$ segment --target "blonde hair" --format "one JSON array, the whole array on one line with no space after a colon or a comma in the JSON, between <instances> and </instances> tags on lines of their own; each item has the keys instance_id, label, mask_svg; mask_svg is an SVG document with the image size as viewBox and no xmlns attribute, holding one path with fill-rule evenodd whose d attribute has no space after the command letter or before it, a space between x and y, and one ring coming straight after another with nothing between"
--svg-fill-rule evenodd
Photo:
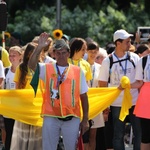
<instances>
[{"instance_id":1,"label":"blonde hair","mask_svg":"<svg viewBox=\"0 0 150 150\"><path fill-rule=\"evenodd\" d=\"M19 53L21 56L23 52L22 53L22 48L18 46L13 46L9 48L9 53L11 51L15 51Z\"/></svg>"}]
</instances>

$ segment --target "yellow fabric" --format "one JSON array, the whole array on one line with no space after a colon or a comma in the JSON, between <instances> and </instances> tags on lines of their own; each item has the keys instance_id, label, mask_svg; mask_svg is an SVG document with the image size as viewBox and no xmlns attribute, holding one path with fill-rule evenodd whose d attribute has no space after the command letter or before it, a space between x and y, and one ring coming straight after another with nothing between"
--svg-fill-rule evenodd
<instances>
[{"instance_id":1,"label":"yellow fabric","mask_svg":"<svg viewBox=\"0 0 150 150\"><path fill-rule=\"evenodd\" d=\"M0 114L4 115L14 119L25 123L34 125L38 126L42 126L42 118L40 117L42 101L41 91L39 90L38 89L37 95L34 99L34 91L31 89L24 89L22 90L0 90ZM110 105L117 97L120 93L121 91L119 90L115 87L111 87L109 88L89 88L88 94L89 102L89 119L93 118L102 111ZM132 98L129 89L129 81L127 77L123 77L122 79L122 86L126 87L122 105L122 107L120 115L120 119L123 120L128 114L128 110L131 106L131 100Z\"/></svg>"},{"instance_id":2,"label":"yellow fabric","mask_svg":"<svg viewBox=\"0 0 150 150\"><path fill-rule=\"evenodd\" d=\"M42 118L40 117L42 101L41 92L39 91L37 92L37 96L38 97L34 98L34 91L31 89L21 89L17 90L0 90L0 114L1 114L10 118L12 118L21 122L28 123L26 124L31 124L37 126L41 126L42 124Z\"/></svg>"},{"instance_id":3,"label":"yellow fabric","mask_svg":"<svg viewBox=\"0 0 150 150\"><path fill-rule=\"evenodd\" d=\"M78 66L82 69L85 75L86 79L86 81L90 81L92 78L92 72L90 66L90 64L88 62L81 58L82 59L77 60L73 60L70 58L68 58L68 63Z\"/></svg>"},{"instance_id":4,"label":"yellow fabric","mask_svg":"<svg viewBox=\"0 0 150 150\"><path fill-rule=\"evenodd\" d=\"M31 81L33 76L33 72L28 68L28 73L26 77L27 82L25 88L26 89L32 89L32 86L30 84ZM20 72L19 65L16 69L14 78L14 82L18 83L19 82Z\"/></svg>"},{"instance_id":5,"label":"yellow fabric","mask_svg":"<svg viewBox=\"0 0 150 150\"><path fill-rule=\"evenodd\" d=\"M4 67L8 67L11 66L11 63L9 59L9 55L7 51L7 49L6 51L3 47L2 50L2 59L3 65Z\"/></svg>"},{"instance_id":6,"label":"yellow fabric","mask_svg":"<svg viewBox=\"0 0 150 150\"><path fill-rule=\"evenodd\" d=\"M129 85L130 81L128 78L129 77L123 76L121 79L121 86L126 89L124 91L124 96L122 102L122 106L119 118L122 122L125 118L126 116L127 115L129 114L129 110L132 106L132 97L130 93L130 83Z\"/></svg>"}]
</instances>

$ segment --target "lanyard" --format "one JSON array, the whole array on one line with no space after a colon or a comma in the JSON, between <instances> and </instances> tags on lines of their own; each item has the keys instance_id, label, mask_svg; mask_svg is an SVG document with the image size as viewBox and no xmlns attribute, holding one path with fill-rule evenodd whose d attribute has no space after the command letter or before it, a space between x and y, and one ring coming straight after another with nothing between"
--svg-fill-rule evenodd
<instances>
[{"instance_id":1,"label":"lanyard","mask_svg":"<svg viewBox=\"0 0 150 150\"><path fill-rule=\"evenodd\" d=\"M65 75L68 69L68 67L65 68L62 74L60 72L58 65L56 63L57 75L58 75L57 78L57 89L59 86L64 80Z\"/></svg>"},{"instance_id":2,"label":"lanyard","mask_svg":"<svg viewBox=\"0 0 150 150\"><path fill-rule=\"evenodd\" d=\"M71 62L74 66L75 65L73 60L71 58ZM80 61L78 61L78 65L80 68Z\"/></svg>"},{"instance_id":3,"label":"lanyard","mask_svg":"<svg viewBox=\"0 0 150 150\"><path fill-rule=\"evenodd\" d=\"M90 86L93 87L93 82L95 71L95 65L93 65L92 74L92 80L90 80Z\"/></svg>"},{"instance_id":4,"label":"lanyard","mask_svg":"<svg viewBox=\"0 0 150 150\"><path fill-rule=\"evenodd\" d=\"M117 59L119 62L120 67L121 66L124 73L124 75L126 75L127 63L127 59L128 55L126 56L125 67L125 69L123 66L120 59L118 57L114 52L114 55Z\"/></svg>"}]
</instances>

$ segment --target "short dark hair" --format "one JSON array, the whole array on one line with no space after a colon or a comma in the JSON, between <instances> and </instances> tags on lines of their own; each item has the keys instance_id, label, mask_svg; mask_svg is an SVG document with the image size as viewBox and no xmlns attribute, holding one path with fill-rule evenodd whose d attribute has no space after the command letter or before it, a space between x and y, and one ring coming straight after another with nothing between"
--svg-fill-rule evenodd
<instances>
[{"instance_id":1,"label":"short dark hair","mask_svg":"<svg viewBox=\"0 0 150 150\"><path fill-rule=\"evenodd\" d=\"M92 50L96 49L99 50L99 46L97 42L93 41L93 42L87 44L87 50Z\"/></svg>"},{"instance_id":2,"label":"short dark hair","mask_svg":"<svg viewBox=\"0 0 150 150\"><path fill-rule=\"evenodd\" d=\"M142 54L145 50L149 49L149 46L146 44L142 44L138 46L136 51L135 52L136 54L140 54L138 53Z\"/></svg>"},{"instance_id":3,"label":"short dark hair","mask_svg":"<svg viewBox=\"0 0 150 150\"><path fill-rule=\"evenodd\" d=\"M121 44L124 39L118 39L114 42L116 46L117 42L121 42Z\"/></svg>"},{"instance_id":4,"label":"short dark hair","mask_svg":"<svg viewBox=\"0 0 150 150\"><path fill-rule=\"evenodd\" d=\"M86 44L86 41L84 39L80 38L75 38L71 39L71 41L69 42L70 48L70 58L72 58L74 56L75 52L79 52L81 49L84 43Z\"/></svg>"}]
</instances>

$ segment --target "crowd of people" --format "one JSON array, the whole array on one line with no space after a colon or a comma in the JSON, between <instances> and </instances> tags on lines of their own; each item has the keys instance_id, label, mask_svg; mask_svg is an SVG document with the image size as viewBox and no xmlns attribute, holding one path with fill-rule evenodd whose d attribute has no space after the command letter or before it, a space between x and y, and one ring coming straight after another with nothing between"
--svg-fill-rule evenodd
<instances>
[{"instance_id":1,"label":"crowd of people","mask_svg":"<svg viewBox=\"0 0 150 150\"><path fill-rule=\"evenodd\" d=\"M78 140L81 134L83 142L83 150L125 150L125 139L124 141L126 123L129 122L131 124L133 131L133 150L150 150L150 119L149 100L150 96L148 90L149 90L150 72L150 40L144 41L139 41L138 33L133 40L133 35L123 29L119 29L113 33L113 39L112 43L109 43L103 48L95 41L91 38L84 39L80 37L77 37L70 39L65 34L59 39L54 39L46 32L34 37L32 41L24 45L19 34L17 33L13 33L9 47L6 49L0 47L0 89L32 89L31 81L36 83L34 76L38 76L39 84L37 88L47 88L42 93L43 98L41 112L41 117L43 117L43 123L42 127L31 125L21 122L15 120L6 116L0 115L0 122L1 136L4 147L3 150L49 150L57 150L60 137L63 139L63 146L65 150L78 150ZM93 118L89 120L88 112L90 108L88 101L87 89L92 87L96 88L105 87L118 87L118 89L122 91L118 98L110 106ZM127 76L130 81L130 92L132 96L132 106L129 110L129 114L123 122L119 118L121 108L124 89L120 84L120 80L123 76ZM83 113L81 119L81 109Z\"/></svg>"}]
</instances>

